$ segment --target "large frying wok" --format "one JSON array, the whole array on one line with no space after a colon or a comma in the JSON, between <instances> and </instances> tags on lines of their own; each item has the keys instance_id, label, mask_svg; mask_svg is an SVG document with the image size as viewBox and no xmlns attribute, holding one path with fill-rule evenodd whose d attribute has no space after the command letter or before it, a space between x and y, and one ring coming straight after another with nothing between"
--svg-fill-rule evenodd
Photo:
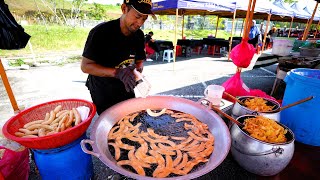
<instances>
[{"instance_id":1,"label":"large frying wok","mask_svg":"<svg viewBox=\"0 0 320 180\"><path fill-rule=\"evenodd\" d=\"M136 98L127 100L117 104L108 109L104 112L101 115L94 123L91 134L90 139L82 140L81 145L84 152L91 154L97 157L106 165L117 172L129 177L136 179L156 179L151 177L141 176L116 165L116 162L109 151L107 137L110 130L116 122L124 117L124 116L137 111L145 110L148 108L153 109L166 108L191 114L201 121L207 124L211 133L214 135L215 139L214 146L214 150L209 160L202 168L187 175L178 177L166 178L164 179L179 179L184 180L199 177L211 171L221 164L226 157L230 149L231 143L230 133L224 121L214 112L203 105L183 98L164 96L152 96L145 98ZM87 144L91 144L93 150L89 151L85 146Z\"/></svg>"}]
</instances>

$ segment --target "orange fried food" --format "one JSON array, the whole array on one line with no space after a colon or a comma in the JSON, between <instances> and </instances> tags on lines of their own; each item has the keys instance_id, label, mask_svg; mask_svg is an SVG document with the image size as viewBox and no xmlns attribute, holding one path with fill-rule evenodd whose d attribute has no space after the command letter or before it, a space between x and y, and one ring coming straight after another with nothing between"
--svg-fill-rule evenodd
<instances>
[{"instance_id":1,"label":"orange fried food","mask_svg":"<svg viewBox=\"0 0 320 180\"><path fill-rule=\"evenodd\" d=\"M136 158L134 155L134 150L130 150L128 154L129 160L124 160L116 162L118 163L116 164L120 166L125 165L129 165L140 175L141 175L145 176L145 172L143 168L143 167L150 168L150 165L142 162L137 159Z\"/></svg>"},{"instance_id":2,"label":"orange fried food","mask_svg":"<svg viewBox=\"0 0 320 180\"><path fill-rule=\"evenodd\" d=\"M115 160L118 160L120 158L121 152L119 147L114 143L107 143L110 145L114 147L115 151Z\"/></svg>"},{"instance_id":3,"label":"orange fried food","mask_svg":"<svg viewBox=\"0 0 320 180\"><path fill-rule=\"evenodd\" d=\"M138 148L138 149L135 154L135 155L137 158L138 159L141 161L142 161L146 163L152 164L157 163L157 161L155 157L147 155L148 149L148 145L145 141L144 143L142 143L140 148Z\"/></svg>"},{"instance_id":4,"label":"orange fried food","mask_svg":"<svg viewBox=\"0 0 320 180\"><path fill-rule=\"evenodd\" d=\"M126 144L124 144L121 139L123 138L121 137L117 137L115 143L117 146L117 147L128 150L134 150L135 148L136 147Z\"/></svg>"},{"instance_id":5,"label":"orange fried food","mask_svg":"<svg viewBox=\"0 0 320 180\"><path fill-rule=\"evenodd\" d=\"M174 159L173 164L174 168L176 166L181 162L182 158L182 152L179 150L177 150L177 157Z\"/></svg>"},{"instance_id":6,"label":"orange fried food","mask_svg":"<svg viewBox=\"0 0 320 180\"><path fill-rule=\"evenodd\" d=\"M249 118L245 120L243 129L247 131L250 135L251 136L257 139L265 142L274 143L283 143L287 141L285 135L287 132L287 130L273 120L262 116L257 116L254 118Z\"/></svg>"},{"instance_id":7,"label":"orange fried food","mask_svg":"<svg viewBox=\"0 0 320 180\"><path fill-rule=\"evenodd\" d=\"M261 112L265 112L272 111L274 107L275 106L269 106L267 105L267 101L262 98L256 97L252 98L250 98L246 99L244 103L246 106L248 108L255 111Z\"/></svg>"}]
</instances>

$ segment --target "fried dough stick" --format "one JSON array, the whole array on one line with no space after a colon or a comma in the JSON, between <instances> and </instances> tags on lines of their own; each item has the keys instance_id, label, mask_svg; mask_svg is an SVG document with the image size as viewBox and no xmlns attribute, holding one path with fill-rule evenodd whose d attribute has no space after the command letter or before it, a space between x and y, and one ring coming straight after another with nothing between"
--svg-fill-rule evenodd
<instances>
[{"instance_id":1,"label":"fried dough stick","mask_svg":"<svg viewBox=\"0 0 320 180\"><path fill-rule=\"evenodd\" d=\"M128 154L129 160L124 160L116 162L118 163L116 164L120 166L125 165L129 165L140 175L145 176L145 172L143 168L143 167L150 168L150 165L145 163L143 163L137 159L135 158L134 154L134 150L130 150Z\"/></svg>"}]
</instances>

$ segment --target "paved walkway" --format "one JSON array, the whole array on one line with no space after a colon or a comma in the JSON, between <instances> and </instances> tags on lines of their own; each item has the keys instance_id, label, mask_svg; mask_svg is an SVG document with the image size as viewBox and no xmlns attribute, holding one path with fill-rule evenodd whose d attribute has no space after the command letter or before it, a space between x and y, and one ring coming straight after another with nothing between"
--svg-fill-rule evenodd
<instances>
[{"instance_id":1,"label":"paved walkway","mask_svg":"<svg viewBox=\"0 0 320 180\"><path fill-rule=\"evenodd\" d=\"M46 65L38 67L33 67L28 70L10 70L6 71L10 83L18 104L23 109L44 102L58 99L71 98L78 98L91 100L89 93L84 85L87 75L80 70L80 63L73 63L60 66L52 66ZM202 86L201 90L194 90L186 95L193 96L203 96L203 89L214 80L225 79L233 75L236 69L235 65L230 61L226 60L226 58L216 58L200 56L194 56L191 58L178 58L175 63L171 62L169 63L160 61L146 62L143 75L144 74L152 85L151 95L158 94L164 94L164 92L170 91L194 85L201 84ZM0 92L0 115L1 113L0 122L3 123L14 114L13 113L9 99L1 81ZM272 78L273 78L275 74L266 74ZM224 82L221 80L215 83L220 84Z\"/></svg>"}]
</instances>

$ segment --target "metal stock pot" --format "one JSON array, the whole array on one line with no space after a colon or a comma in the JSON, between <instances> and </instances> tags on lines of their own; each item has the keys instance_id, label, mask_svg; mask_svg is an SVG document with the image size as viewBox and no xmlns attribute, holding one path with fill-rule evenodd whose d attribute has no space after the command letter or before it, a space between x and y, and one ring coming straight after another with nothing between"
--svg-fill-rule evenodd
<instances>
[{"instance_id":1,"label":"metal stock pot","mask_svg":"<svg viewBox=\"0 0 320 180\"><path fill-rule=\"evenodd\" d=\"M280 122L280 113L278 110L280 109L280 105L278 102L271 99L266 98L262 98L267 101L267 105L274 106L276 106L272 109L276 111L277 112L258 112L250 109L246 107L241 105L237 102L234 105L232 111L232 115L235 119L236 118L243 115L260 115L274 120L278 122ZM256 96L242 96L237 98L243 102L248 98L253 98Z\"/></svg>"},{"instance_id":2,"label":"metal stock pot","mask_svg":"<svg viewBox=\"0 0 320 180\"><path fill-rule=\"evenodd\" d=\"M231 149L232 154L234 158L238 163L242 167L248 171L258 175L265 176L271 176L276 174L282 171L289 163L293 156L294 152L294 134L290 129L283 125L278 122L277 123L289 131L286 133L287 142L283 143L269 143L258 140L252 137L241 129L238 125L234 124L231 129L232 144ZM245 115L236 119L240 122L243 123L245 119L255 117L257 117L253 115Z\"/></svg>"},{"instance_id":3,"label":"metal stock pot","mask_svg":"<svg viewBox=\"0 0 320 180\"><path fill-rule=\"evenodd\" d=\"M127 100L117 104L108 109L100 115L100 117L94 122L90 138L86 140L82 140L81 144L83 151L97 157L106 165L117 172L129 177L136 179L156 179L152 177L141 176L131 172L121 167L117 166L116 162L109 151L107 137L110 130L116 122L125 116L131 113L148 109L156 109L165 108L191 114L201 121L207 124L211 133L214 135L215 139L214 146L214 150L208 162L200 169L183 176L173 177L164 179L181 179L181 180L197 178L211 171L221 164L226 157L230 149L231 141L229 130L223 120L215 113L201 104L183 98L164 96L151 96L146 98L136 98ZM90 144L94 150L90 151L84 145Z\"/></svg>"}]
</instances>

